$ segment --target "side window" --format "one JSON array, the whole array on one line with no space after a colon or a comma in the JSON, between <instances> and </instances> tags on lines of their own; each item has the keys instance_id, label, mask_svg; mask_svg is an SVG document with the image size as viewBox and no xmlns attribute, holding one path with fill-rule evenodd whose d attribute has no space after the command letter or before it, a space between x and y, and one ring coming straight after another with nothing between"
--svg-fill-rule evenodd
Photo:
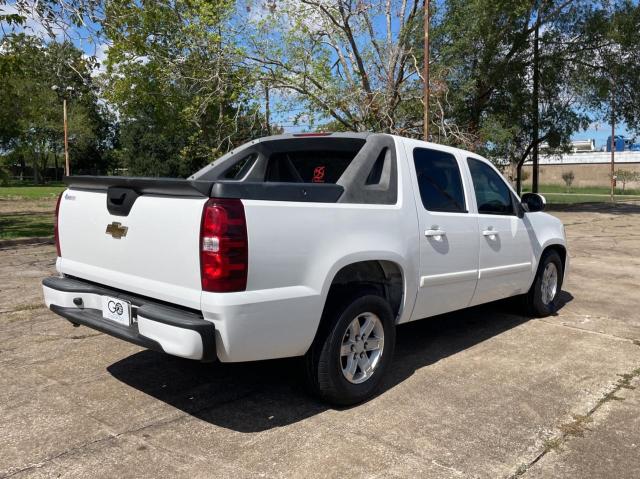
<instances>
[{"instance_id":1,"label":"side window","mask_svg":"<svg viewBox=\"0 0 640 479\"><path fill-rule=\"evenodd\" d=\"M223 177L225 179L238 180L244 177L248 171L252 167L256 160L258 156L256 153L252 153L237 161L230 167L224 172Z\"/></svg>"},{"instance_id":2,"label":"side window","mask_svg":"<svg viewBox=\"0 0 640 479\"><path fill-rule=\"evenodd\" d=\"M413 154L420 195L424 208L430 211L451 212L467 212L465 205L464 192L459 167L454 156L443 151L420 148L415 148Z\"/></svg>"},{"instance_id":3,"label":"side window","mask_svg":"<svg viewBox=\"0 0 640 479\"><path fill-rule=\"evenodd\" d=\"M511 192L505 182L497 172L482 161L472 158L468 158L467 160L473 182L476 199L478 207L478 213L486 214L507 215L515 215Z\"/></svg>"},{"instance_id":4,"label":"side window","mask_svg":"<svg viewBox=\"0 0 640 479\"><path fill-rule=\"evenodd\" d=\"M379 185L381 180L383 171L388 159L388 148L384 147L381 151L372 167L366 180L366 185Z\"/></svg>"}]
</instances>

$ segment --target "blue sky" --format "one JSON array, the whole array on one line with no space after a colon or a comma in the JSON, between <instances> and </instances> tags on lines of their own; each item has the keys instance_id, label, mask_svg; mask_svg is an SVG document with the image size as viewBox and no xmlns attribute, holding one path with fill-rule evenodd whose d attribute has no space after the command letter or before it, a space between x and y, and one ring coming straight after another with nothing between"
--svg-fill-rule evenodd
<instances>
[{"instance_id":1,"label":"blue sky","mask_svg":"<svg viewBox=\"0 0 640 479\"><path fill-rule=\"evenodd\" d=\"M578 132L571 136L575 140L596 139L596 150L606 145L607 138L611 135L611 124L600 123L598 124L593 124L585 131ZM634 135L630 133L624 124L616 125L616 135L630 136L633 137Z\"/></svg>"}]
</instances>

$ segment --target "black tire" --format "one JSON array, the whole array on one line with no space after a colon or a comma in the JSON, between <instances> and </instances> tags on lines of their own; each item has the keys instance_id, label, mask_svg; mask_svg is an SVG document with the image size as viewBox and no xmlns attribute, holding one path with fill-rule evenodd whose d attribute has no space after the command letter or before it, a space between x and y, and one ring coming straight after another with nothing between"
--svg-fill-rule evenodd
<instances>
[{"instance_id":1,"label":"black tire","mask_svg":"<svg viewBox=\"0 0 640 479\"><path fill-rule=\"evenodd\" d=\"M386 372L392 361L395 345L395 327L393 314L388 302L379 296L366 293L357 297L329 304L323 316L322 327L318 332L313 344L305 357L305 368L308 384L313 393L333 405L342 406L357 404L374 396L380 387ZM358 385L348 381L343 373L340 351L343 339L351 322L364 313L372 313L380 319L384 333L384 344L380 358L371 376Z\"/></svg>"},{"instance_id":2,"label":"black tire","mask_svg":"<svg viewBox=\"0 0 640 479\"><path fill-rule=\"evenodd\" d=\"M562 287L563 273L563 267L561 258L557 251L553 250L547 250L542 255L534 281L528 293L524 295L525 311L527 315L535 317L545 317L554 314L557 310L557 299ZM542 298L543 294L542 290L543 274L546 268L549 263L553 263L557 271L557 285L554 297L551 301L545 303Z\"/></svg>"}]
</instances>

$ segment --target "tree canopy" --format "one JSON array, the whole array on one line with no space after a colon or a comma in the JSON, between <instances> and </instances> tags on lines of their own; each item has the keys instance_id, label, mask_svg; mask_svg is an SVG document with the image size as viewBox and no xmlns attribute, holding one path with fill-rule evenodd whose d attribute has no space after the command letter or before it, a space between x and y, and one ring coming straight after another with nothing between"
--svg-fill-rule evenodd
<instances>
[{"instance_id":1,"label":"tree canopy","mask_svg":"<svg viewBox=\"0 0 640 479\"><path fill-rule=\"evenodd\" d=\"M68 42L45 44L41 39L21 34L4 38L2 42L2 54L0 58L1 83L0 96L0 145L4 151L9 153L5 161L19 166L22 173L27 166L32 168L35 181L39 181L48 167L59 165L62 159L63 147L63 127L62 100L68 99L69 148L76 160L76 170L93 170L107 167L105 151L109 148L110 125L108 112L100 103L91 77L92 65L81 52Z\"/></svg>"},{"instance_id":2,"label":"tree canopy","mask_svg":"<svg viewBox=\"0 0 640 479\"><path fill-rule=\"evenodd\" d=\"M62 149L61 102L68 85L73 88L68 100L73 170L158 176L185 176L244 141L295 125L300 129L379 131L414 137L422 136L423 108L423 0L164 0L157 2L86 0L71 2L19 0L0 16L3 32L1 52L0 141L7 162L33 165L34 173L60 161ZM544 142L558 149L568 148L571 136L596 120L610 121L614 104L616 121L624 121L630 131L640 129L640 9L636 0L443 0L432 3L430 104L431 140L477 151L493 158L519 163L529 156L534 146ZM534 76L539 86L534 95Z\"/></svg>"}]
</instances>

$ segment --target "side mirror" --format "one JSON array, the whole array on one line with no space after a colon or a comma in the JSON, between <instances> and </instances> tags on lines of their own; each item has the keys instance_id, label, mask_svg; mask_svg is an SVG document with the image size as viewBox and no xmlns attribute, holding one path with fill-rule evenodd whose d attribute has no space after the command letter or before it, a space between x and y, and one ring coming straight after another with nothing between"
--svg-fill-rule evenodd
<instances>
[{"instance_id":1,"label":"side mirror","mask_svg":"<svg viewBox=\"0 0 640 479\"><path fill-rule=\"evenodd\" d=\"M534 212L543 211L545 207L546 203L546 199L542 195L534 193L524 193L521 198L521 202L524 208L528 212Z\"/></svg>"}]
</instances>

